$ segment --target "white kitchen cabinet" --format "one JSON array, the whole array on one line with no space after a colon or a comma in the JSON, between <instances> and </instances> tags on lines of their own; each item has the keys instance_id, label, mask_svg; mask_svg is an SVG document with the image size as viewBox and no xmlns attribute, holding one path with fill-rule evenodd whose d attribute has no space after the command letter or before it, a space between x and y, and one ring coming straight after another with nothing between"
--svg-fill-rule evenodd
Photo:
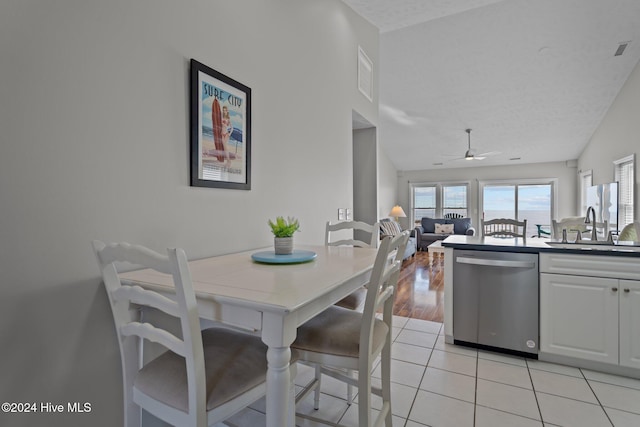
<instances>
[{"instance_id":1,"label":"white kitchen cabinet","mask_svg":"<svg viewBox=\"0 0 640 427\"><path fill-rule=\"evenodd\" d=\"M620 280L619 310L620 360L620 365L635 368L640 368L640 281L624 280Z\"/></svg>"},{"instance_id":2,"label":"white kitchen cabinet","mask_svg":"<svg viewBox=\"0 0 640 427\"><path fill-rule=\"evenodd\" d=\"M618 280L616 279L541 273L540 278L540 339L541 351L549 353L614 364L618 364L618 321L619 317L618 302Z\"/></svg>"},{"instance_id":3,"label":"white kitchen cabinet","mask_svg":"<svg viewBox=\"0 0 640 427\"><path fill-rule=\"evenodd\" d=\"M635 368L640 368L640 265L635 258L550 253L540 255L540 338L541 352Z\"/></svg>"}]
</instances>

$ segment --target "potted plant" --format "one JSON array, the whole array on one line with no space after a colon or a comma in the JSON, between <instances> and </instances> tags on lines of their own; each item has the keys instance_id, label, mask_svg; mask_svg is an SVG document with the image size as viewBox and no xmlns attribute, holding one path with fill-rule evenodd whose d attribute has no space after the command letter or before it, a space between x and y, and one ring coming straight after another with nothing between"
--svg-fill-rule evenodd
<instances>
[{"instance_id":1,"label":"potted plant","mask_svg":"<svg viewBox=\"0 0 640 427\"><path fill-rule=\"evenodd\" d=\"M274 235L274 247L276 255L285 255L293 253L293 234L299 230L299 223L297 219L289 217L286 220L280 216L276 218L275 222L268 220L268 223Z\"/></svg>"}]
</instances>

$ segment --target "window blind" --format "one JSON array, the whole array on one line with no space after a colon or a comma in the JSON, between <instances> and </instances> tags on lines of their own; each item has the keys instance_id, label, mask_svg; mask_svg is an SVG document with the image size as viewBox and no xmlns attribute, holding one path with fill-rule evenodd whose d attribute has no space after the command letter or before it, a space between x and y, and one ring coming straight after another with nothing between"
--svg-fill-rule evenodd
<instances>
[{"instance_id":1,"label":"window blind","mask_svg":"<svg viewBox=\"0 0 640 427\"><path fill-rule=\"evenodd\" d=\"M634 157L633 155L614 162L615 175L615 179L619 184L619 229L621 229L628 224L633 222L634 218L634 184L635 180L634 169Z\"/></svg>"}]
</instances>

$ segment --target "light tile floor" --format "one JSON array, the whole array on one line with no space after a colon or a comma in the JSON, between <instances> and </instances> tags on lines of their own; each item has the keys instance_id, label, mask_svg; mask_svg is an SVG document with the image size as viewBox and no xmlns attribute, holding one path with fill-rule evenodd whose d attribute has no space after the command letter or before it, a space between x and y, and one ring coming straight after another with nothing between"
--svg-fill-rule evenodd
<instances>
[{"instance_id":1,"label":"light tile floor","mask_svg":"<svg viewBox=\"0 0 640 427\"><path fill-rule=\"evenodd\" d=\"M512 427L519 426L640 427L640 380L610 375L577 368L471 349L444 343L442 324L394 316L394 343L392 347L392 397L393 425L397 427ZM348 426L357 427L357 402L349 406L345 401L346 385L324 376L320 410L314 411L311 396L297 407L297 412ZM231 425L242 427L265 426L264 401L259 402L229 420ZM299 365L296 385L305 384L313 374L311 368ZM297 426L312 427L324 425L307 419L297 418ZM374 396L372 406L380 408L380 401ZM373 372L373 379L379 379L379 369Z\"/></svg>"}]
</instances>

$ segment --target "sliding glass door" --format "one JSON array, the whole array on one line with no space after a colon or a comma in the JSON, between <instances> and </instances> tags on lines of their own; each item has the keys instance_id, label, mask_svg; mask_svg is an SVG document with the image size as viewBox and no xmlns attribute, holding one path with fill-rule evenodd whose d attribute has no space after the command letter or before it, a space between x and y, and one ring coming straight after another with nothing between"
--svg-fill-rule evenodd
<instances>
[{"instance_id":1,"label":"sliding glass door","mask_svg":"<svg viewBox=\"0 0 640 427\"><path fill-rule=\"evenodd\" d=\"M511 218L521 221L527 219L527 236L538 235L538 225L545 231L549 231L553 214L553 199L555 182L546 180L546 182L515 182L511 183L499 182L493 183L489 182L481 183L481 209L484 220L500 218Z\"/></svg>"}]
</instances>

